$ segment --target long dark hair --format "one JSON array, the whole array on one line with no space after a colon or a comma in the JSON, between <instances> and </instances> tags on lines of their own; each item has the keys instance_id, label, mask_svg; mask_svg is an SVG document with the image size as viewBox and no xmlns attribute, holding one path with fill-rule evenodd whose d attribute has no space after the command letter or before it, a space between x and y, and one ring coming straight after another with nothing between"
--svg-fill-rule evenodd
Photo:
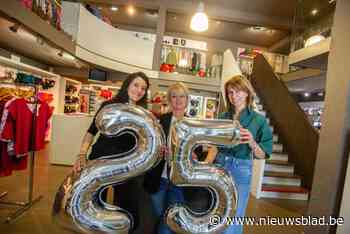
<instances>
[{"instance_id":1,"label":"long dark hair","mask_svg":"<svg viewBox=\"0 0 350 234\"><path fill-rule=\"evenodd\" d=\"M141 72L136 72L128 75L122 84L121 88L115 97L111 100L112 102L125 103L129 102L129 98L128 91L129 86L133 80L139 77L145 81L147 86L145 91L145 95L135 104L138 105L139 105L145 108L147 108L147 94L149 87L149 79L145 73Z\"/></svg>"}]
</instances>

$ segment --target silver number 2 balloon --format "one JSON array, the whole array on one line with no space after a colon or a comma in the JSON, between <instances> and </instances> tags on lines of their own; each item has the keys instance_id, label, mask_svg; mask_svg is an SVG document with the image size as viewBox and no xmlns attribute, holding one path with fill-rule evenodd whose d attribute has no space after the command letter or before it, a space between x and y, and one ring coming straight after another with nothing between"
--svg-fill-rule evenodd
<instances>
[{"instance_id":1,"label":"silver number 2 balloon","mask_svg":"<svg viewBox=\"0 0 350 234\"><path fill-rule=\"evenodd\" d=\"M74 231L76 233L89 233L93 234L110 233L127 233L132 227L132 217L128 212L118 207L106 204L100 198L101 191L109 185L121 183L128 179L135 177L142 174L157 164L159 160L160 148L165 142L163 130L151 113L144 109L133 105L119 104L112 104L104 107L96 116L96 124L101 134L112 137L122 134L126 131L132 132L136 136L137 142L135 148L122 157L119 155L110 155L106 157L91 161L79 174L70 174L61 185L56 195L53 210L53 220L57 222L61 227Z\"/></svg>"},{"instance_id":2,"label":"silver number 2 balloon","mask_svg":"<svg viewBox=\"0 0 350 234\"><path fill-rule=\"evenodd\" d=\"M177 233L220 233L225 227L225 218L233 216L235 213L238 198L236 188L233 179L230 174L223 169L213 165L195 162L191 158L191 153L197 144L209 144L225 146L230 146L239 144L240 135L239 132L239 123L225 120L194 120L184 119L173 125L170 132L168 142L172 155L168 158L168 162L171 166L170 179L175 185L182 186L191 186L206 187L210 189L212 196L212 206L206 213L197 213L193 212L188 208L180 204L174 206L167 210L166 218L166 222L173 231ZM220 217L220 219L213 220L213 217Z\"/></svg>"}]
</instances>

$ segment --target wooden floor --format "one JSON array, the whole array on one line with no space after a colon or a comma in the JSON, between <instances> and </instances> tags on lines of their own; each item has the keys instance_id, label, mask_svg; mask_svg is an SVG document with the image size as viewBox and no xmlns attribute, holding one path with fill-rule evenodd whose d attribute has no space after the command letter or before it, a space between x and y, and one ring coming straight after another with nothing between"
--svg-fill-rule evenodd
<instances>
[{"instance_id":1,"label":"wooden floor","mask_svg":"<svg viewBox=\"0 0 350 234\"><path fill-rule=\"evenodd\" d=\"M14 207L0 204L0 234L6 234L63 234L70 233L52 224L50 214L54 196L59 185L63 180L65 176L71 168L62 166L53 166L48 163L48 153L45 151L37 153L35 173L35 195L42 194L44 198L15 222L11 224L4 224L3 222L10 213L15 211ZM248 206L247 212L247 216L253 217L264 217L268 216L275 217L290 217L301 216L306 212L307 202L303 201L280 200L268 199L260 199L258 200L251 196ZM9 195L1 200L26 200L27 188L27 172L14 172L13 176L5 177L0 177L0 193L7 190ZM244 233L256 234L271 233L291 234L302 233L303 229L302 226L245 226ZM137 230L136 233L142 233L151 234L153 222L149 216L149 198L145 195L144 206L145 204L143 226L146 230Z\"/></svg>"}]
</instances>

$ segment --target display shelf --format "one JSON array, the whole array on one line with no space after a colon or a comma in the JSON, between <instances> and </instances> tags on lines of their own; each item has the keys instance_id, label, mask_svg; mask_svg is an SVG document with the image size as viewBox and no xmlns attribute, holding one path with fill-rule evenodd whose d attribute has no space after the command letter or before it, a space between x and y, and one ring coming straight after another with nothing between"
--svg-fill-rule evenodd
<instances>
[{"instance_id":1,"label":"display shelf","mask_svg":"<svg viewBox=\"0 0 350 234\"><path fill-rule=\"evenodd\" d=\"M53 78L59 78L60 76L56 74L52 73L36 67L32 66L16 61L3 57L0 56L0 64L2 64L5 66L7 66L15 69L34 74L40 76L48 77Z\"/></svg>"}]
</instances>

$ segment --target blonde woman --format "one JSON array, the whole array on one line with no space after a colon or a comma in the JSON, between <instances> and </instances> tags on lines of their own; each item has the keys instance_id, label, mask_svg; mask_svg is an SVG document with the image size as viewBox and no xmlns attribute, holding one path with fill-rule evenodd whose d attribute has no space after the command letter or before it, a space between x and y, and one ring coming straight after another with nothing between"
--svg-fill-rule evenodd
<instances>
[{"instance_id":1,"label":"blonde woman","mask_svg":"<svg viewBox=\"0 0 350 234\"><path fill-rule=\"evenodd\" d=\"M168 233L172 233L170 229L162 222L161 218L166 210L171 204L184 202L184 198L183 189L172 184L167 177L168 168L164 159L155 168L147 173L145 177L145 190L149 192L151 196L153 210L158 220L159 226L157 231L153 232L163 234ZM169 104L170 112L160 116L160 122L167 137L168 136L171 124L175 121L184 118L185 116L189 96L189 92L187 88L183 83L177 82L169 87L167 93L167 100ZM208 156L208 162L214 161L214 156L211 160Z\"/></svg>"}]
</instances>

